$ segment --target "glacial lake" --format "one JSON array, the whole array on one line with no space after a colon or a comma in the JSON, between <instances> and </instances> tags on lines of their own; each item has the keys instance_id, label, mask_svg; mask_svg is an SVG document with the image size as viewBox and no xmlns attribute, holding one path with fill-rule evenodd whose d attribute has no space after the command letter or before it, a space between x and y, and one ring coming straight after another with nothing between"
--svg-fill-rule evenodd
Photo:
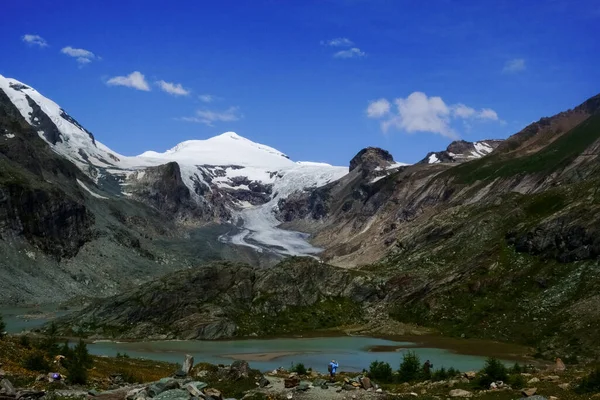
<instances>
[{"instance_id":1,"label":"glacial lake","mask_svg":"<svg viewBox=\"0 0 600 400\"><path fill-rule=\"evenodd\" d=\"M512 364L516 359L520 362L530 362L523 357L525 349L520 347L492 342L468 339L452 339L435 336L396 338L387 339L361 336L300 337L206 341L138 341L134 342L104 341L96 341L88 344L89 353L100 356L114 356L125 353L132 357L181 363L186 353L194 356L195 362L205 362L217 364L229 364L237 359L248 361L252 367L266 372L280 367L289 368L292 363L301 363L320 372L326 372L328 362L333 359L339 362L341 371L357 372L368 368L370 363L376 360L388 362L395 369L400 365L403 353L410 350L415 352L423 362L428 359L433 363L435 369L442 367L453 367L463 371L482 369L486 356L494 356L504 360L506 364ZM65 314L69 311L58 311L50 305L40 308L1 307L0 312L4 318L9 334L37 328L55 317Z\"/></svg>"}]
</instances>

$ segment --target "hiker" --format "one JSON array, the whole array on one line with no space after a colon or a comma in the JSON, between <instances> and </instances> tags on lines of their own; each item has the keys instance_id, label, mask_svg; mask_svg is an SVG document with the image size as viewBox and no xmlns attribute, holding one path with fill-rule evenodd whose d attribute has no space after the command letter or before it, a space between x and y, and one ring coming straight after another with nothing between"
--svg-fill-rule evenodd
<instances>
[{"instance_id":1,"label":"hiker","mask_svg":"<svg viewBox=\"0 0 600 400\"><path fill-rule=\"evenodd\" d=\"M429 376L433 367L432 363L428 360L424 363L423 368L423 372L428 376Z\"/></svg>"},{"instance_id":2,"label":"hiker","mask_svg":"<svg viewBox=\"0 0 600 400\"><path fill-rule=\"evenodd\" d=\"M333 360L329 363L328 368L328 370L330 374L330 380L333 382L335 380L335 376L337 369L339 366L339 364L334 360Z\"/></svg>"}]
</instances>

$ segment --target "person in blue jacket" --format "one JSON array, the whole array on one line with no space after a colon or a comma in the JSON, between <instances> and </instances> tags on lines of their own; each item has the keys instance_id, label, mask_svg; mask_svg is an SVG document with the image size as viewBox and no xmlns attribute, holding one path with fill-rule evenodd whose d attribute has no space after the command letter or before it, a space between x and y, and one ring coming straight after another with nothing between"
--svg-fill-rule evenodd
<instances>
[{"instance_id":1,"label":"person in blue jacket","mask_svg":"<svg viewBox=\"0 0 600 400\"><path fill-rule=\"evenodd\" d=\"M329 363L328 368L328 370L330 374L330 378L332 382L334 381L336 372L339 366L339 364L334 360L333 360Z\"/></svg>"}]
</instances>

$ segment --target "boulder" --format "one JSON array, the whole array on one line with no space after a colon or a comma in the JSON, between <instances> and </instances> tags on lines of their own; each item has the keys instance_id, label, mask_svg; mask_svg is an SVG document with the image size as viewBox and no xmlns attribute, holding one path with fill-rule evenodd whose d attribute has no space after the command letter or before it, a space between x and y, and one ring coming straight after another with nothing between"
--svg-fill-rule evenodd
<instances>
[{"instance_id":1,"label":"boulder","mask_svg":"<svg viewBox=\"0 0 600 400\"><path fill-rule=\"evenodd\" d=\"M381 393L384 391L380 388L378 388L377 390L376 388L376 393Z\"/></svg>"},{"instance_id":2,"label":"boulder","mask_svg":"<svg viewBox=\"0 0 600 400\"><path fill-rule=\"evenodd\" d=\"M320 388L326 390L330 387L325 383L324 383L320 385Z\"/></svg>"},{"instance_id":3,"label":"boulder","mask_svg":"<svg viewBox=\"0 0 600 400\"><path fill-rule=\"evenodd\" d=\"M183 363L182 370L186 375L186 376L189 375L189 374L192 369L194 364L194 360L193 356L186 354L185 359Z\"/></svg>"},{"instance_id":4,"label":"boulder","mask_svg":"<svg viewBox=\"0 0 600 400\"><path fill-rule=\"evenodd\" d=\"M316 386L314 387L321 386L327 383L326 380L322 379L315 379L317 380L313 381L313 385Z\"/></svg>"},{"instance_id":5,"label":"boulder","mask_svg":"<svg viewBox=\"0 0 600 400\"><path fill-rule=\"evenodd\" d=\"M296 376L291 376L291 377L284 379L284 387L287 388L293 388L299 385L300 381L300 379Z\"/></svg>"},{"instance_id":6,"label":"boulder","mask_svg":"<svg viewBox=\"0 0 600 400\"><path fill-rule=\"evenodd\" d=\"M201 398L205 397L201 390L209 386L208 385L208 384L204 382L194 381L185 385L185 388L190 394L191 395L195 397Z\"/></svg>"},{"instance_id":7,"label":"boulder","mask_svg":"<svg viewBox=\"0 0 600 400\"><path fill-rule=\"evenodd\" d=\"M569 390L570 388L570 384L568 383L561 383L563 384L559 384L558 387L564 390Z\"/></svg>"},{"instance_id":8,"label":"boulder","mask_svg":"<svg viewBox=\"0 0 600 400\"><path fill-rule=\"evenodd\" d=\"M310 387L310 383L303 381L304 382L300 382L299 384L296 388L297 391L307 391Z\"/></svg>"},{"instance_id":9,"label":"boulder","mask_svg":"<svg viewBox=\"0 0 600 400\"><path fill-rule=\"evenodd\" d=\"M155 397L154 396L154 400L189 400L190 396L188 392L188 391L180 389L170 389L172 390L168 390L164 391Z\"/></svg>"},{"instance_id":10,"label":"boulder","mask_svg":"<svg viewBox=\"0 0 600 400\"><path fill-rule=\"evenodd\" d=\"M166 391L175 389L179 389L180 385L175 379L171 378L164 378L150 385L147 390L149 396L153 398Z\"/></svg>"},{"instance_id":11,"label":"boulder","mask_svg":"<svg viewBox=\"0 0 600 400\"><path fill-rule=\"evenodd\" d=\"M464 377L470 380L472 380L476 378L477 374L475 371L468 371L463 374Z\"/></svg>"},{"instance_id":12,"label":"boulder","mask_svg":"<svg viewBox=\"0 0 600 400\"><path fill-rule=\"evenodd\" d=\"M11 382L7 379L2 379L0 382L0 386L4 391L6 395L11 396L15 396L16 392L14 387Z\"/></svg>"},{"instance_id":13,"label":"boulder","mask_svg":"<svg viewBox=\"0 0 600 400\"><path fill-rule=\"evenodd\" d=\"M559 358L557 358L556 357L554 370L559 372L567 370L566 369L566 367L562 360Z\"/></svg>"},{"instance_id":14,"label":"boulder","mask_svg":"<svg viewBox=\"0 0 600 400\"><path fill-rule=\"evenodd\" d=\"M248 378L249 376L250 368L248 362L240 360L233 362L229 369L228 376L230 379L237 380L244 378Z\"/></svg>"},{"instance_id":15,"label":"boulder","mask_svg":"<svg viewBox=\"0 0 600 400\"><path fill-rule=\"evenodd\" d=\"M461 389L454 389L450 391L449 394L450 397L454 397L469 398L473 396L473 393L469 391Z\"/></svg>"},{"instance_id":16,"label":"boulder","mask_svg":"<svg viewBox=\"0 0 600 400\"><path fill-rule=\"evenodd\" d=\"M356 390L356 388L350 384L346 383L345 383L342 385L342 389L348 391Z\"/></svg>"},{"instance_id":17,"label":"boulder","mask_svg":"<svg viewBox=\"0 0 600 400\"><path fill-rule=\"evenodd\" d=\"M523 389L522 392L523 396L528 397L534 396L537 392L537 388L525 388L527 389Z\"/></svg>"},{"instance_id":18,"label":"boulder","mask_svg":"<svg viewBox=\"0 0 600 400\"><path fill-rule=\"evenodd\" d=\"M535 377L531 379L526 383L531 384L538 383L540 382L539 378Z\"/></svg>"},{"instance_id":19,"label":"boulder","mask_svg":"<svg viewBox=\"0 0 600 400\"><path fill-rule=\"evenodd\" d=\"M271 383L266 377L262 376L261 377L258 382L259 386L259 387L263 388L269 386Z\"/></svg>"},{"instance_id":20,"label":"boulder","mask_svg":"<svg viewBox=\"0 0 600 400\"><path fill-rule=\"evenodd\" d=\"M135 388L127 392L125 399L128 400L133 400L139 397L140 392L141 392L145 389L143 388Z\"/></svg>"},{"instance_id":21,"label":"boulder","mask_svg":"<svg viewBox=\"0 0 600 400\"><path fill-rule=\"evenodd\" d=\"M212 388L208 388L204 390L204 395L205 395L207 399L220 400L222 400L222 395L220 391L216 389Z\"/></svg>"},{"instance_id":22,"label":"boulder","mask_svg":"<svg viewBox=\"0 0 600 400\"><path fill-rule=\"evenodd\" d=\"M360 378L360 383L364 389L368 389L372 388L373 384L372 386L371 380L367 377L364 377Z\"/></svg>"}]
</instances>

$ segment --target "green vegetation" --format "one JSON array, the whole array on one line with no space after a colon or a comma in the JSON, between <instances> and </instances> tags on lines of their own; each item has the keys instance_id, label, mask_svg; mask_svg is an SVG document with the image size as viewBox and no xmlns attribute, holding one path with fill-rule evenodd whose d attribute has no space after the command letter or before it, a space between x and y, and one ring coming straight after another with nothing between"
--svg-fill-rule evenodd
<instances>
[{"instance_id":1,"label":"green vegetation","mask_svg":"<svg viewBox=\"0 0 600 400\"><path fill-rule=\"evenodd\" d=\"M588 375L584 377L576 388L576 392L580 394L595 393L600 392L600 367L597 367Z\"/></svg>"},{"instance_id":2,"label":"green vegetation","mask_svg":"<svg viewBox=\"0 0 600 400\"><path fill-rule=\"evenodd\" d=\"M393 382L394 377L393 375L393 371L389 363L384 362L375 360L371 363L368 372L368 376L373 379L381 383L389 383Z\"/></svg>"},{"instance_id":3,"label":"green vegetation","mask_svg":"<svg viewBox=\"0 0 600 400\"><path fill-rule=\"evenodd\" d=\"M420 379L422 370L420 360L417 354L412 351L407 351L403 356L403 360L398 371L398 380L401 382L411 382L416 381Z\"/></svg>"},{"instance_id":4,"label":"green vegetation","mask_svg":"<svg viewBox=\"0 0 600 400\"><path fill-rule=\"evenodd\" d=\"M479 387L483 389L489 388L491 383L499 381L506 382L508 381L508 371L506 367L496 358L491 357L486 360L485 367L480 371L477 382Z\"/></svg>"},{"instance_id":5,"label":"green vegetation","mask_svg":"<svg viewBox=\"0 0 600 400\"><path fill-rule=\"evenodd\" d=\"M600 115L594 115L541 150L533 154L510 159L505 155L499 154L490 156L457 166L449 170L447 174L455 176L459 182L469 184L479 180L489 181L497 178L510 177L523 174L543 172L548 173L565 167L600 137Z\"/></svg>"},{"instance_id":6,"label":"green vegetation","mask_svg":"<svg viewBox=\"0 0 600 400\"><path fill-rule=\"evenodd\" d=\"M43 353L39 351L35 351L26 357L23 361L23 367L31 371L46 373L50 371L50 364L46 359Z\"/></svg>"},{"instance_id":7,"label":"green vegetation","mask_svg":"<svg viewBox=\"0 0 600 400\"><path fill-rule=\"evenodd\" d=\"M234 319L239 327L237 334L241 336L247 336L251 334L257 334L262 336L313 331L336 328L342 326L360 322L361 310L361 305L353 302L349 298L329 298L309 306L289 306L282 310L272 310L271 312L259 313L246 309L241 309ZM271 299L267 296L261 300L267 305L271 304ZM259 308L257 304L253 304L253 308Z\"/></svg>"},{"instance_id":8,"label":"green vegetation","mask_svg":"<svg viewBox=\"0 0 600 400\"><path fill-rule=\"evenodd\" d=\"M88 377L88 369L92 368L93 362L92 357L88 354L87 346L81 338L77 344L72 350L66 343L62 350L66 354L62 354L65 358L63 363L68 373L69 381L74 384L86 384Z\"/></svg>"},{"instance_id":9,"label":"green vegetation","mask_svg":"<svg viewBox=\"0 0 600 400\"><path fill-rule=\"evenodd\" d=\"M308 371L303 363L298 363L296 364L292 363L290 370L292 372L294 372L298 374L299 375L306 375Z\"/></svg>"},{"instance_id":10,"label":"green vegetation","mask_svg":"<svg viewBox=\"0 0 600 400\"><path fill-rule=\"evenodd\" d=\"M1 314L0 315L0 340L2 337L2 335L6 328L6 325Z\"/></svg>"}]
</instances>

